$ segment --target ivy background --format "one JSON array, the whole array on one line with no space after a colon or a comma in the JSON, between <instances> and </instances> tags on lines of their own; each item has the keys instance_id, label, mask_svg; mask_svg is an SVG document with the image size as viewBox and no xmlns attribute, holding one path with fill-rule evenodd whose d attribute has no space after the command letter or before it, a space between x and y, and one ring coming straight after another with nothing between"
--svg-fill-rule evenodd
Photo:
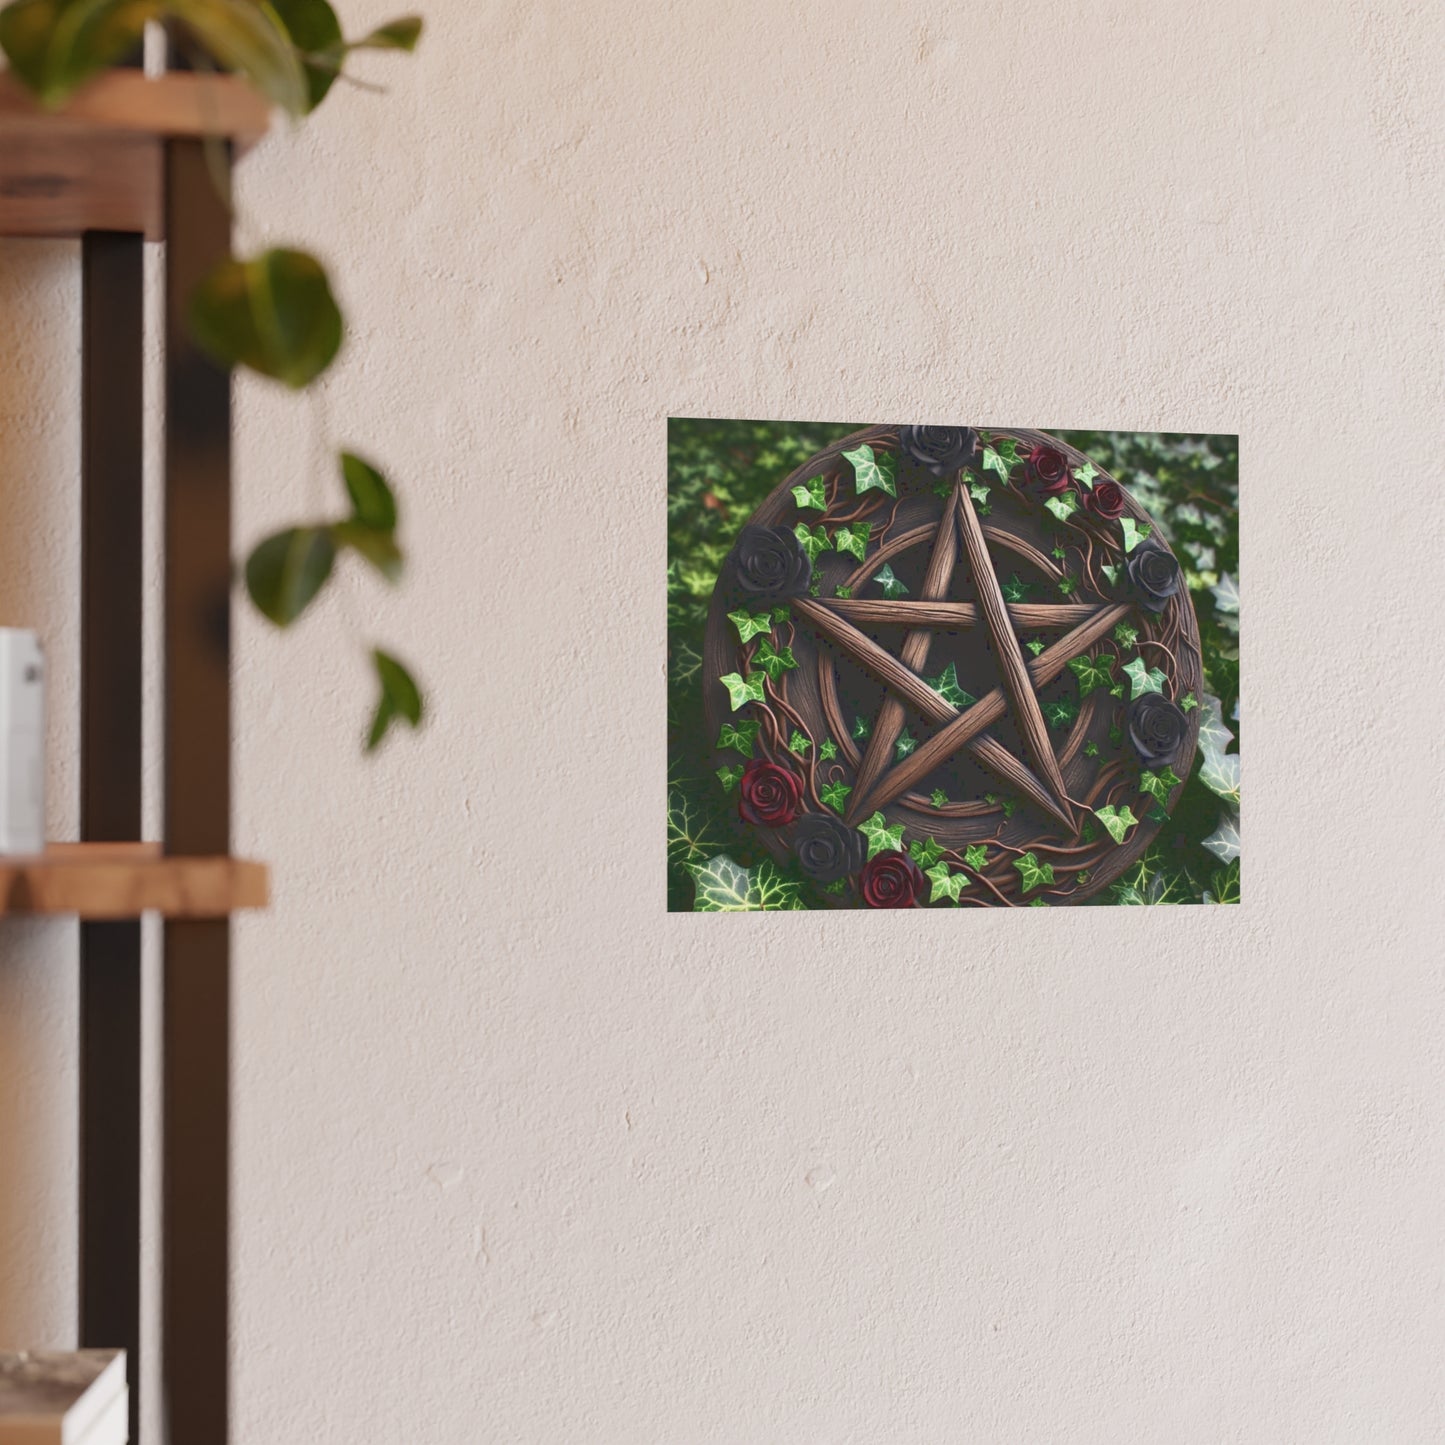
<instances>
[{"instance_id":1,"label":"ivy background","mask_svg":"<svg viewBox=\"0 0 1445 1445\"><path fill-rule=\"evenodd\" d=\"M1221 435L1070 431L1047 428L1117 478L1153 516L1183 564L1199 624L1206 691L1219 705L1206 701L1199 754L1169 821L1143 858L1092 903L1139 905L1237 903L1240 895L1239 786L1240 607L1238 585L1238 438ZM823 906L823 900L802 877L776 869L714 774L714 740L707 732L701 697L702 641L711 594L722 562L752 511L785 476L808 457L864 425L721 420L671 419L668 436L668 908L677 912L694 908L694 868L721 853L768 880L780 906Z\"/></svg>"}]
</instances>

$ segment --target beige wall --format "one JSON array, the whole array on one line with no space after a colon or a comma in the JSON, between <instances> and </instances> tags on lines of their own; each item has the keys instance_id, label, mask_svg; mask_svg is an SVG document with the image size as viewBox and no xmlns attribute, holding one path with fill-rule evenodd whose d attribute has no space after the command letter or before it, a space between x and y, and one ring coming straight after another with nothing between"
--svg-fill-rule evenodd
<instances>
[{"instance_id":1,"label":"beige wall","mask_svg":"<svg viewBox=\"0 0 1445 1445\"><path fill-rule=\"evenodd\" d=\"M414 64L374 64L388 98L342 89L301 136L277 135L245 165L246 238L308 241L332 256L353 339L316 405L248 383L238 391L241 538L336 498L313 458L328 439L373 452L400 482L415 574L394 597L358 579L288 639L239 628L237 840L275 863L276 907L237 926L236 1366L238 1442L1276 1441L1427 1442L1445 1434L1439 1343L1445 1336L1445 993L1440 968L1442 643L1429 615L1440 564L1442 9L1300 0L684 5L429 2L431 33ZM1244 464L1249 746L1247 905L1237 910L702 919L662 914L664 419L669 413L1239 430ZM53 821L73 824L73 642L76 276L63 249L0 246L3 619L44 625L57 656ZM64 1340L72 1326L74 929L0 927L0 1340ZM355 745L369 693L356 632L412 654L436 701L432 727L364 765ZM356 0L353 29L389 8Z\"/></svg>"}]
</instances>

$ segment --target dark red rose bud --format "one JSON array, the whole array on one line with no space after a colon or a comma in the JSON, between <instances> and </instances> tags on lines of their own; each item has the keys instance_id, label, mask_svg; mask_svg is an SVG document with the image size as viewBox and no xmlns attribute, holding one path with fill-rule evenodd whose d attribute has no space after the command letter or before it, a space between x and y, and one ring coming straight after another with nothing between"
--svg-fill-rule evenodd
<instances>
[{"instance_id":1,"label":"dark red rose bud","mask_svg":"<svg viewBox=\"0 0 1445 1445\"><path fill-rule=\"evenodd\" d=\"M798 812L803 790L802 782L798 775L787 769L756 758L745 767L740 783L739 814L747 823L780 829L792 822Z\"/></svg>"},{"instance_id":2,"label":"dark red rose bud","mask_svg":"<svg viewBox=\"0 0 1445 1445\"><path fill-rule=\"evenodd\" d=\"M1101 481L1096 484L1086 497L1086 504L1089 510L1102 519L1113 520L1122 516L1125 509L1125 496L1123 490L1115 481Z\"/></svg>"},{"instance_id":3,"label":"dark red rose bud","mask_svg":"<svg viewBox=\"0 0 1445 1445\"><path fill-rule=\"evenodd\" d=\"M859 884L865 903L872 908L911 908L920 902L927 888L927 880L917 864L905 852L887 851L876 855L865 864Z\"/></svg>"},{"instance_id":4,"label":"dark red rose bud","mask_svg":"<svg viewBox=\"0 0 1445 1445\"><path fill-rule=\"evenodd\" d=\"M1038 444L1032 448L1025 458L1030 479L1047 495L1056 495L1066 490L1071 484L1066 459L1060 451L1045 444Z\"/></svg>"}]
</instances>

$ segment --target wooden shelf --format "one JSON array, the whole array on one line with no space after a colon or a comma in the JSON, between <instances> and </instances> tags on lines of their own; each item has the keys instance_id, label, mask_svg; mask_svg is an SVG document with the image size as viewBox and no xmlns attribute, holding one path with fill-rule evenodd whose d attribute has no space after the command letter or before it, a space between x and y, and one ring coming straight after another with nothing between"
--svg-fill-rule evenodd
<instances>
[{"instance_id":1,"label":"wooden shelf","mask_svg":"<svg viewBox=\"0 0 1445 1445\"><path fill-rule=\"evenodd\" d=\"M166 857L157 843L83 843L49 845L44 855L27 858L0 858L0 917L72 915L91 920L128 919L153 911L172 918L219 918L239 910L266 907L269 894L268 869L259 862L226 857Z\"/></svg>"},{"instance_id":2,"label":"wooden shelf","mask_svg":"<svg viewBox=\"0 0 1445 1445\"><path fill-rule=\"evenodd\" d=\"M149 79L140 71L115 70L98 77L58 110L44 110L10 74L0 74L0 236L76 237L88 230L140 232L153 241L164 238L163 174L164 143L168 138L209 136L230 139L238 155L260 140L269 126L269 104L245 82L227 75L176 73Z\"/></svg>"}]
</instances>

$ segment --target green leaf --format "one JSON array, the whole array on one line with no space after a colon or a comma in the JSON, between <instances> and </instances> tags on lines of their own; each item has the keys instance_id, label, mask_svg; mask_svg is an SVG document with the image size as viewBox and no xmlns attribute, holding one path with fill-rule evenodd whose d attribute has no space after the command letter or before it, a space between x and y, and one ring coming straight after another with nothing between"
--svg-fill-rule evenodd
<instances>
[{"instance_id":1,"label":"green leaf","mask_svg":"<svg viewBox=\"0 0 1445 1445\"><path fill-rule=\"evenodd\" d=\"M410 53L415 50L423 30L423 19L417 16L404 16L385 23L375 29L358 41L349 43L348 49L396 50Z\"/></svg>"},{"instance_id":2,"label":"green leaf","mask_svg":"<svg viewBox=\"0 0 1445 1445\"><path fill-rule=\"evenodd\" d=\"M789 607L784 603L773 608L772 613L772 617L775 623L784 623L790 620L791 615Z\"/></svg>"},{"instance_id":3,"label":"green leaf","mask_svg":"<svg viewBox=\"0 0 1445 1445\"><path fill-rule=\"evenodd\" d=\"M1205 756L1199 775L1201 781L1216 794L1237 809L1240 802L1240 786L1241 758L1239 753L1226 754L1210 753Z\"/></svg>"},{"instance_id":4,"label":"green leaf","mask_svg":"<svg viewBox=\"0 0 1445 1445\"><path fill-rule=\"evenodd\" d=\"M271 101L292 116L304 115L310 107L310 88L299 57L285 27L270 4L258 4L253 0L165 0L162 10L184 25L222 69L244 76Z\"/></svg>"},{"instance_id":5,"label":"green leaf","mask_svg":"<svg viewBox=\"0 0 1445 1445\"><path fill-rule=\"evenodd\" d=\"M789 750L799 757L805 756L812 746L811 740L795 728L789 741Z\"/></svg>"},{"instance_id":6,"label":"green leaf","mask_svg":"<svg viewBox=\"0 0 1445 1445\"><path fill-rule=\"evenodd\" d=\"M1131 648L1136 644L1139 634L1137 628L1125 622L1121 622L1114 627L1113 638L1124 648Z\"/></svg>"},{"instance_id":7,"label":"green leaf","mask_svg":"<svg viewBox=\"0 0 1445 1445\"><path fill-rule=\"evenodd\" d=\"M696 867L694 871L695 887L694 911L757 911L757 905L750 901L751 880L747 869L740 866L725 854L721 854Z\"/></svg>"},{"instance_id":8,"label":"green leaf","mask_svg":"<svg viewBox=\"0 0 1445 1445\"><path fill-rule=\"evenodd\" d=\"M1084 755L1091 758L1100 756L1100 750L1097 744L1091 740L1084 745L1083 751Z\"/></svg>"},{"instance_id":9,"label":"green leaf","mask_svg":"<svg viewBox=\"0 0 1445 1445\"><path fill-rule=\"evenodd\" d=\"M1240 610L1240 601L1237 582L1231 574L1225 572L1218 584L1210 588L1215 600L1215 605L1219 612L1232 615L1238 615Z\"/></svg>"},{"instance_id":10,"label":"green leaf","mask_svg":"<svg viewBox=\"0 0 1445 1445\"><path fill-rule=\"evenodd\" d=\"M329 367L341 344L344 325L322 265L312 256L295 250L271 250L249 260L223 260L207 275L190 298L190 329L198 344L218 363L227 367L240 365L300 390Z\"/></svg>"},{"instance_id":11,"label":"green leaf","mask_svg":"<svg viewBox=\"0 0 1445 1445\"><path fill-rule=\"evenodd\" d=\"M1025 642L1025 646L1034 657L1039 656L1045 649L1046 645L1042 639L1038 638L1032 638Z\"/></svg>"},{"instance_id":12,"label":"green leaf","mask_svg":"<svg viewBox=\"0 0 1445 1445\"><path fill-rule=\"evenodd\" d=\"M393 531L397 524L397 508L393 492L381 472L369 463L351 453L341 452L340 459L343 479L352 504L354 521L368 528L383 532Z\"/></svg>"},{"instance_id":13,"label":"green leaf","mask_svg":"<svg viewBox=\"0 0 1445 1445\"><path fill-rule=\"evenodd\" d=\"M728 690L731 708L734 713L749 702L764 702L763 677L760 675L751 675L746 678L735 672L722 676L719 680Z\"/></svg>"},{"instance_id":14,"label":"green leaf","mask_svg":"<svg viewBox=\"0 0 1445 1445\"><path fill-rule=\"evenodd\" d=\"M848 881L844 878L840 878L831 883L823 886L821 891L827 894L840 895L846 891Z\"/></svg>"},{"instance_id":15,"label":"green leaf","mask_svg":"<svg viewBox=\"0 0 1445 1445\"><path fill-rule=\"evenodd\" d=\"M1141 772L1140 782L1142 791L1152 796L1162 805L1166 804L1172 791L1181 781L1170 766L1157 771L1145 770Z\"/></svg>"},{"instance_id":16,"label":"green leaf","mask_svg":"<svg viewBox=\"0 0 1445 1445\"><path fill-rule=\"evenodd\" d=\"M1187 712L1199 706L1199 702L1192 690L1181 699L1179 704L1182 710Z\"/></svg>"},{"instance_id":17,"label":"green leaf","mask_svg":"<svg viewBox=\"0 0 1445 1445\"><path fill-rule=\"evenodd\" d=\"M1032 588L1032 584L1022 581L1015 572L1007 581L1000 583L1002 594L1006 602L1015 603L1021 603L1027 600L1028 595Z\"/></svg>"},{"instance_id":18,"label":"green leaf","mask_svg":"<svg viewBox=\"0 0 1445 1445\"><path fill-rule=\"evenodd\" d=\"M871 723L861 716L856 716L851 732L854 741L864 741L871 735Z\"/></svg>"},{"instance_id":19,"label":"green leaf","mask_svg":"<svg viewBox=\"0 0 1445 1445\"><path fill-rule=\"evenodd\" d=\"M825 480L823 476L816 476L804 484L794 485L791 490L798 508L826 511L827 505L825 491Z\"/></svg>"},{"instance_id":20,"label":"green leaf","mask_svg":"<svg viewBox=\"0 0 1445 1445\"><path fill-rule=\"evenodd\" d=\"M1110 654L1103 654L1096 658L1085 656L1075 657L1069 661L1068 666L1075 673L1079 685L1080 697L1084 698L1098 688L1112 686L1114 659Z\"/></svg>"},{"instance_id":21,"label":"green leaf","mask_svg":"<svg viewBox=\"0 0 1445 1445\"><path fill-rule=\"evenodd\" d=\"M968 490L974 501L984 507L988 506L990 499L990 491L986 482L979 480L969 481ZM942 493L945 497L952 491L952 484L945 480L941 485L943 489Z\"/></svg>"},{"instance_id":22,"label":"green leaf","mask_svg":"<svg viewBox=\"0 0 1445 1445\"><path fill-rule=\"evenodd\" d=\"M930 801L935 808L940 808L946 805L949 801L946 793L940 789L934 789L931 794Z\"/></svg>"},{"instance_id":23,"label":"green leaf","mask_svg":"<svg viewBox=\"0 0 1445 1445\"><path fill-rule=\"evenodd\" d=\"M1200 748L1206 758L1223 755L1233 739L1233 734L1224 723L1222 715L1222 705L1219 699L1210 694L1205 694L1201 706L1198 740Z\"/></svg>"},{"instance_id":24,"label":"green leaf","mask_svg":"<svg viewBox=\"0 0 1445 1445\"><path fill-rule=\"evenodd\" d=\"M875 455L873 448L866 443L853 450L841 453L853 466L855 474L855 491L859 494L872 489L879 489L896 498L896 459L886 451Z\"/></svg>"},{"instance_id":25,"label":"green leaf","mask_svg":"<svg viewBox=\"0 0 1445 1445\"><path fill-rule=\"evenodd\" d=\"M932 867L942 856L944 849L930 836L925 840L915 840L909 844L908 855L925 871Z\"/></svg>"},{"instance_id":26,"label":"green leaf","mask_svg":"<svg viewBox=\"0 0 1445 1445\"><path fill-rule=\"evenodd\" d=\"M753 758L755 743L761 724L759 720L749 720L736 723L725 722L721 725L717 745L718 750L734 749L747 758Z\"/></svg>"},{"instance_id":27,"label":"green leaf","mask_svg":"<svg viewBox=\"0 0 1445 1445\"><path fill-rule=\"evenodd\" d=\"M355 521L344 521L332 525L329 529L337 551L350 548L361 556L389 582L395 582L401 575L404 558L392 532L374 529Z\"/></svg>"},{"instance_id":28,"label":"green leaf","mask_svg":"<svg viewBox=\"0 0 1445 1445\"><path fill-rule=\"evenodd\" d=\"M327 58L328 52L340 56L344 48L341 27L328 0L271 0L272 8L284 26L297 50L301 52L308 89L308 110L314 110L325 97L338 74L338 62Z\"/></svg>"},{"instance_id":29,"label":"green leaf","mask_svg":"<svg viewBox=\"0 0 1445 1445\"><path fill-rule=\"evenodd\" d=\"M830 546L824 526L820 523L816 529L810 529L807 523L799 522L794 526L794 534L810 561L816 563L818 556Z\"/></svg>"},{"instance_id":30,"label":"green leaf","mask_svg":"<svg viewBox=\"0 0 1445 1445\"><path fill-rule=\"evenodd\" d=\"M838 755L837 745L830 739L825 739L819 748L818 757L819 762L834 760Z\"/></svg>"},{"instance_id":31,"label":"green leaf","mask_svg":"<svg viewBox=\"0 0 1445 1445\"><path fill-rule=\"evenodd\" d=\"M982 471L992 470L999 476L1001 485L1007 483L1011 468L1019 462L1017 441L1012 438L996 439L983 448Z\"/></svg>"},{"instance_id":32,"label":"green leaf","mask_svg":"<svg viewBox=\"0 0 1445 1445\"><path fill-rule=\"evenodd\" d=\"M985 794L985 801L995 806L1001 807L1006 819L1011 818L1019 806L1017 799L1010 797L1003 797L995 793Z\"/></svg>"},{"instance_id":33,"label":"green leaf","mask_svg":"<svg viewBox=\"0 0 1445 1445\"><path fill-rule=\"evenodd\" d=\"M1230 861L1225 869L1213 871L1210 876L1210 889L1203 894L1202 901L1209 904L1236 905L1240 903L1240 860L1236 857Z\"/></svg>"},{"instance_id":34,"label":"green leaf","mask_svg":"<svg viewBox=\"0 0 1445 1445\"><path fill-rule=\"evenodd\" d=\"M1123 548L1126 554L1131 552L1144 540L1150 535L1152 529L1149 524L1139 524L1133 517L1123 517L1121 521Z\"/></svg>"},{"instance_id":35,"label":"green leaf","mask_svg":"<svg viewBox=\"0 0 1445 1445\"><path fill-rule=\"evenodd\" d=\"M1141 656L1124 666L1123 671L1127 676L1131 685L1131 699L1136 699L1147 693L1162 693L1164 685L1167 679L1164 673L1157 668L1147 669Z\"/></svg>"},{"instance_id":36,"label":"green leaf","mask_svg":"<svg viewBox=\"0 0 1445 1445\"><path fill-rule=\"evenodd\" d=\"M1026 894L1041 886L1051 886L1055 882L1052 864L1040 864L1034 852L1029 851L1013 861L1013 866L1020 873L1022 890Z\"/></svg>"},{"instance_id":37,"label":"green leaf","mask_svg":"<svg viewBox=\"0 0 1445 1445\"><path fill-rule=\"evenodd\" d=\"M1057 589L1061 595L1067 597L1073 595L1077 589L1078 584L1077 579L1070 575L1066 575L1057 581Z\"/></svg>"},{"instance_id":38,"label":"green leaf","mask_svg":"<svg viewBox=\"0 0 1445 1445\"><path fill-rule=\"evenodd\" d=\"M380 687L380 692L366 742L366 752L374 751L384 739L394 722L403 721L413 728L420 726L423 714L423 703L419 688L405 666L396 658L378 649L372 649L372 660Z\"/></svg>"},{"instance_id":39,"label":"green leaf","mask_svg":"<svg viewBox=\"0 0 1445 1445\"><path fill-rule=\"evenodd\" d=\"M296 620L315 597L330 575L335 561L336 550L330 529L323 527L298 527L273 534L255 547L246 562L245 577L248 592L257 608L278 627L286 627Z\"/></svg>"},{"instance_id":40,"label":"green leaf","mask_svg":"<svg viewBox=\"0 0 1445 1445\"><path fill-rule=\"evenodd\" d=\"M847 798L852 791L852 786L840 782L835 782L822 785L819 789L819 796L822 803L840 815L844 812Z\"/></svg>"},{"instance_id":41,"label":"green leaf","mask_svg":"<svg viewBox=\"0 0 1445 1445\"><path fill-rule=\"evenodd\" d=\"M1239 859L1241 854L1241 843L1238 816L1226 813L1221 816L1216 831L1201 841L1203 846L1227 864Z\"/></svg>"},{"instance_id":42,"label":"green leaf","mask_svg":"<svg viewBox=\"0 0 1445 1445\"><path fill-rule=\"evenodd\" d=\"M1086 460L1082 467L1076 467L1073 472L1074 479L1087 490L1093 490L1094 478L1098 475L1098 471L1094 466L1092 461Z\"/></svg>"},{"instance_id":43,"label":"green leaf","mask_svg":"<svg viewBox=\"0 0 1445 1445\"><path fill-rule=\"evenodd\" d=\"M835 530L832 544L835 550L853 555L859 561L864 560L866 547L871 531L871 523L862 522L841 526Z\"/></svg>"},{"instance_id":44,"label":"green leaf","mask_svg":"<svg viewBox=\"0 0 1445 1445\"><path fill-rule=\"evenodd\" d=\"M973 705L976 699L959 685L955 662L950 662L939 676L926 679L927 685L940 695L944 700L956 708L961 710Z\"/></svg>"},{"instance_id":45,"label":"green leaf","mask_svg":"<svg viewBox=\"0 0 1445 1445\"><path fill-rule=\"evenodd\" d=\"M667 844L669 863L674 866L687 869L707 858L721 843L714 830L713 816L682 789L674 789L669 792L667 803ZM730 784L724 779L724 788L730 788ZM740 777L743 770L739 767L736 774ZM720 777L727 770L719 770Z\"/></svg>"},{"instance_id":46,"label":"green leaf","mask_svg":"<svg viewBox=\"0 0 1445 1445\"><path fill-rule=\"evenodd\" d=\"M794 658L791 647L785 647L780 650L775 648L770 639L764 638L759 642L753 660L755 666L764 672L775 685L784 671L797 668L798 664Z\"/></svg>"},{"instance_id":47,"label":"green leaf","mask_svg":"<svg viewBox=\"0 0 1445 1445\"><path fill-rule=\"evenodd\" d=\"M877 810L871 817L858 825L858 830L863 833L868 842L867 858L871 859L880 852L891 850L902 852L902 835L905 825L901 823L889 828L882 812Z\"/></svg>"},{"instance_id":48,"label":"green leaf","mask_svg":"<svg viewBox=\"0 0 1445 1445\"><path fill-rule=\"evenodd\" d=\"M895 743L895 756L897 761L902 761L916 749L917 741L905 727L898 737Z\"/></svg>"},{"instance_id":49,"label":"green leaf","mask_svg":"<svg viewBox=\"0 0 1445 1445\"><path fill-rule=\"evenodd\" d=\"M744 609L728 613L727 617L734 625L738 633L741 644L746 644L755 636L771 634L772 620L767 613L750 614Z\"/></svg>"},{"instance_id":50,"label":"green leaf","mask_svg":"<svg viewBox=\"0 0 1445 1445\"><path fill-rule=\"evenodd\" d=\"M1079 704L1072 699L1060 701L1042 703L1041 708L1043 714L1051 726L1058 728L1067 727L1079 714Z\"/></svg>"},{"instance_id":51,"label":"green leaf","mask_svg":"<svg viewBox=\"0 0 1445 1445\"><path fill-rule=\"evenodd\" d=\"M734 766L724 766L717 769L716 774L725 792L731 792L737 785L745 770L742 764Z\"/></svg>"},{"instance_id":52,"label":"green leaf","mask_svg":"<svg viewBox=\"0 0 1445 1445\"><path fill-rule=\"evenodd\" d=\"M890 564L885 563L875 574L873 580L877 582L886 597L890 599L895 599L907 593L908 589L904 583L894 575Z\"/></svg>"},{"instance_id":53,"label":"green leaf","mask_svg":"<svg viewBox=\"0 0 1445 1445\"><path fill-rule=\"evenodd\" d=\"M1106 829L1116 844L1122 844L1129 829L1135 826L1139 821L1128 805L1120 809L1111 804L1093 811L1095 815Z\"/></svg>"},{"instance_id":54,"label":"green leaf","mask_svg":"<svg viewBox=\"0 0 1445 1445\"><path fill-rule=\"evenodd\" d=\"M764 858L750 872L749 896L761 911L798 911L806 908L802 898L802 884L787 877L771 859Z\"/></svg>"},{"instance_id":55,"label":"green leaf","mask_svg":"<svg viewBox=\"0 0 1445 1445\"><path fill-rule=\"evenodd\" d=\"M146 22L161 17L161 5L130 0L89 0L89 4L69 0L19 0L0 9L0 45L9 61L11 71L47 108L62 105L83 82L119 60L141 42Z\"/></svg>"},{"instance_id":56,"label":"green leaf","mask_svg":"<svg viewBox=\"0 0 1445 1445\"><path fill-rule=\"evenodd\" d=\"M1070 490L1048 498L1045 502L1045 508L1061 522L1067 522L1078 506L1078 499L1077 494Z\"/></svg>"},{"instance_id":57,"label":"green leaf","mask_svg":"<svg viewBox=\"0 0 1445 1445\"><path fill-rule=\"evenodd\" d=\"M948 864L940 862L923 870L932 885L929 902L937 902L946 897L957 903L963 888L970 886L970 881L965 874L951 871Z\"/></svg>"},{"instance_id":58,"label":"green leaf","mask_svg":"<svg viewBox=\"0 0 1445 1445\"><path fill-rule=\"evenodd\" d=\"M854 590L850 587L839 583L835 588L834 593L835 597L845 600L852 597Z\"/></svg>"},{"instance_id":59,"label":"green leaf","mask_svg":"<svg viewBox=\"0 0 1445 1445\"><path fill-rule=\"evenodd\" d=\"M987 865L988 851L986 845L980 844L969 845L965 852L965 860L967 867L977 873L982 872Z\"/></svg>"},{"instance_id":60,"label":"green leaf","mask_svg":"<svg viewBox=\"0 0 1445 1445\"><path fill-rule=\"evenodd\" d=\"M1101 564L1100 569L1112 586L1117 586L1123 569L1119 564Z\"/></svg>"}]
</instances>

